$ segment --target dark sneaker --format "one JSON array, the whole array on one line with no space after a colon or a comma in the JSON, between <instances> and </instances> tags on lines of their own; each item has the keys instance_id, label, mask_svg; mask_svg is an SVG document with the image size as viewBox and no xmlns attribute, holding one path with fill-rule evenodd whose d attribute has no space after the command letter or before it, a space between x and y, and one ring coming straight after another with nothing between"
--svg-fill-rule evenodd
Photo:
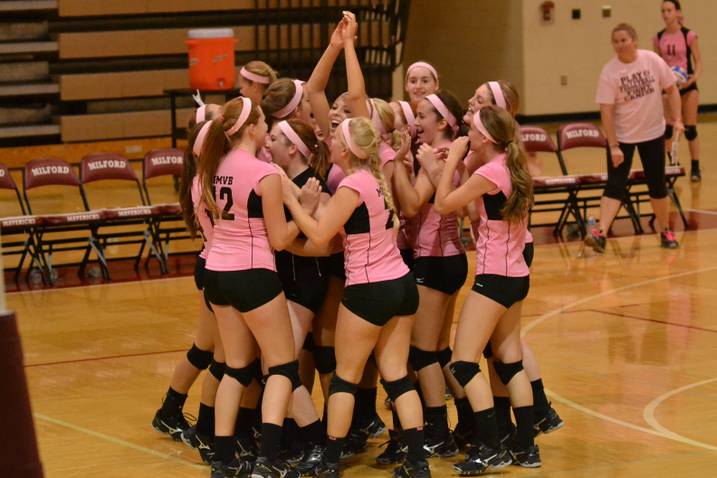
<instances>
[{"instance_id":1,"label":"dark sneaker","mask_svg":"<svg viewBox=\"0 0 717 478\"><path fill-rule=\"evenodd\" d=\"M428 433L426 433L425 442L423 447L426 453L426 457L430 457L435 456L443 458L447 458L455 456L459 453L459 448L450 432L442 437L436 436L432 436Z\"/></svg>"},{"instance_id":2,"label":"dark sneaker","mask_svg":"<svg viewBox=\"0 0 717 478\"><path fill-rule=\"evenodd\" d=\"M253 438L243 435L241 436L236 436L237 450L237 455L242 459L252 462L256 460L257 452L256 444Z\"/></svg>"},{"instance_id":3,"label":"dark sneaker","mask_svg":"<svg viewBox=\"0 0 717 478\"><path fill-rule=\"evenodd\" d=\"M541 433L547 434L564 427L564 422L551 405L549 407L546 416L536 416L534 426L536 436Z\"/></svg>"},{"instance_id":4,"label":"dark sneaker","mask_svg":"<svg viewBox=\"0 0 717 478\"><path fill-rule=\"evenodd\" d=\"M315 473L316 478L340 478L339 463L328 463L322 461L317 468Z\"/></svg>"},{"instance_id":5,"label":"dark sneaker","mask_svg":"<svg viewBox=\"0 0 717 478\"><path fill-rule=\"evenodd\" d=\"M679 244L673 231L667 229L660 234L661 242L661 248L674 249L679 248Z\"/></svg>"},{"instance_id":6,"label":"dark sneaker","mask_svg":"<svg viewBox=\"0 0 717 478\"><path fill-rule=\"evenodd\" d=\"M586 236L584 241L586 245L590 247L596 252L601 253L605 253L606 239L603 233L597 229L593 228L590 233Z\"/></svg>"},{"instance_id":7,"label":"dark sneaker","mask_svg":"<svg viewBox=\"0 0 717 478\"><path fill-rule=\"evenodd\" d=\"M212 442L211 437L198 433L196 427L190 427L189 429L185 430L181 433L181 441L188 446L193 448L198 451L203 462L207 464L211 464L214 458L214 453L212 447Z\"/></svg>"},{"instance_id":8,"label":"dark sneaker","mask_svg":"<svg viewBox=\"0 0 717 478\"><path fill-rule=\"evenodd\" d=\"M376 413L365 425L361 427L368 435L370 437L375 438L381 436L386 430L385 424Z\"/></svg>"},{"instance_id":9,"label":"dark sneaker","mask_svg":"<svg viewBox=\"0 0 717 478\"><path fill-rule=\"evenodd\" d=\"M314 445L306 450L302 458L295 468L303 476L314 476L317 469L322 461L324 453L324 448L319 445Z\"/></svg>"},{"instance_id":10,"label":"dark sneaker","mask_svg":"<svg viewBox=\"0 0 717 478\"><path fill-rule=\"evenodd\" d=\"M481 445L482 446L470 448L466 455L465 460L461 463L454 464L454 470L462 476L472 476L481 474L490 469L498 469L506 467L512 463L512 459L510 454L505 448L501 448L497 451L491 448Z\"/></svg>"},{"instance_id":11,"label":"dark sneaker","mask_svg":"<svg viewBox=\"0 0 717 478\"><path fill-rule=\"evenodd\" d=\"M236 459L228 464L226 464L220 461L213 461L211 464L211 478L245 478L252 469L251 463L240 459Z\"/></svg>"},{"instance_id":12,"label":"dark sneaker","mask_svg":"<svg viewBox=\"0 0 717 478\"><path fill-rule=\"evenodd\" d=\"M365 452L368 445L368 432L362 428L354 428L349 430L349 432L341 454L341 459L345 459L358 454Z\"/></svg>"},{"instance_id":13,"label":"dark sneaker","mask_svg":"<svg viewBox=\"0 0 717 478\"><path fill-rule=\"evenodd\" d=\"M408 461L404 461L401 465L393 470L393 476L396 478L431 478L431 474L429 466L426 461L420 461L416 463L409 463Z\"/></svg>"},{"instance_id":14,"label":"dark sneaker","mask_svg":"<svg viewBox=\"0 0 717 478\"><path fill-rule=\"evenodd\" d=\"M390 438L388 442L384 443L387 447L381 454L376 457L376 461L378 464L383 466L400 463L405 459L407 452L407 446L402 443L399 433L393 430L389 430L389 436Z\"/></svg>"},{"instance_id":15,"label":"dark sneaker","mask_svg":"<svg viewBox=\"0 0 717 478\"><path fill-rule=\"evenodd\" d=\"M298 478L301 476L298 471L294 470L286 463L280 460L275 460L274 462L270 462L266 457L258 457L250 476L252 478Z\"/></svg>"},{"instance_id":16,"label":"dark sneaker","mask_svg":"<svg viewBox=\"0 0 717 478\"><path fill-rule=\"evenodd\" d=\"M516 465L529 468L541 467L541 461L538 446L534 444L525 449L517 448L515 444L511 449L510 453L513 459L513 463Z\"/></svg>"},{"instance_id":17,"label":"dark sneaker","mask_svg":"<svg viewBox=\"0 0 717 478\"><path fill-rule=\"evenodd\" d=\"M696 167L691 168L691 172L690 177L691 182L696 183L701 181L701 172L699 166L698 167L694 168Z\"/></svg>"},{"instance_id":18,"label":"dark sneaker","mask_svg":"<svg viewBox=\"0 0 717 478\"><path fill-rule=\"evenodd\" d=\"M160 408L156 413L152 422L152 427L159 432L168 435L175 441L180 442L181 440L181 433L191 427L182 413L180 412L176 414L165 414Z\"/></svg>"}]
</instances>

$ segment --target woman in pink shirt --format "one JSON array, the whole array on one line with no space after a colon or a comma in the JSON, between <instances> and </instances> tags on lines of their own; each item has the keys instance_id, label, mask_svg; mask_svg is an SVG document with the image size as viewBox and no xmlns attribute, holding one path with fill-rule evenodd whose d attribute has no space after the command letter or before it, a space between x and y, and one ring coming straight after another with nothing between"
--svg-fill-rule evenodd
<instances>
[{"instance_id":1,"label":"woman in pink shirt","mask_svg":"<svg viewBox=\"0 0 717 478\"><path fill-rule=\"evenodd\" d=\"M405 163L396 164L394 178L395 190L405 216L414 220L417 233L414 245L414 261L413 268L420 296L420 304L413 333L410 359L412 368L417 372L426 411L426 448L430 454L445 457L455 456L459 451L449 429L445 401L445 380L442 370L442 364L446 365L451 352L445 353L440 340L442 333L452 321L454 303L467 275L467 261L460 233L457 214L453 212L443 215L436 210L433 204L435 189L426 171L422 167L413 184ZM434 151L446 150L459 131L459 120L463 115L459 101L452 95L446 92L427 96L419 102L416 117L417 139L423 143L418 152L419 157L434 156ZM456 174L454 183L459 184L460 176Z\"/></svg>"},{"instance_id":2,"label":"woman in pink shirt","mask_svg":"<svg viewBox=\"0 0 717 478\"><path fill-rule=\"evenodd\" d=\"M407 68L404 83L404 89L408 95L410 104L414 112L418 109L418 104L427 96L436 93L440 91L439 75L435 67L428 63L423 61L419 61L412 64Z\"/></svg>"},{"instance_id":3,"label":"woman in pink shirt","mask_svg":"<svg viewBox=\"0 0 717 478\"><path fill-rule=\"evenodd\" d=\"M626 188L635 149L638 149L648 184L650 199L659 229L662 247L672 249L680 247L669 224L669 200L665 180L665 154L664 145L665 123L662 98L662 90L666 91L670 110L673 116L673 129L678 132L684 131L680 111L680 98L672 72L666 63L654 52L637 48L637 33L631 25L619 24L612 31L612 45L617 55L605 65L599 78L596 101L600 106L603 129L609 145L609 153L607 162L608 180L601 199L599 227L590 231L584 242L600 253L604 253L607 234L627 192Z\"/></svg>"},{"instance_id":4,"label":"woman in pink shirt","mask_svg":"<svg viewBox=\"0 0 717 478\"><path fill-rule=\"evenodd\" d=\"M681 6L679 0L668 0L662 2L661 11L665 27L653 39L654 50L663 58L670 67L680 67L687 75L687 80L677 85L679 89L681 98L681 111L684 119L685 127L684 133L689 145L691 157L691 181L698 182L702 179L699 164L699 144L696 127L699 103L699 92L697 86L697 81L702 72L702 59L697 34L682 25ZM665 132L666 150L670 155L673 133L672 125L669 118Z\"/></svg>"},{"instance_id":5,"label":"woman in pink shirt","mask_svg":"<svg viewBox=\"0 0 717 478\"><path fill-rule=\"evenodd\" d=\"M529 291L529 270L523 256L529 209L532 202L532 180L527 169L526 158L516 140L516 124L512 116L503 109L490 105L482 108L474 114L468 138L459 138L453 142L436 193L435 208L445 215L479 199L480 221L476 249L476 276L474 285L463 306L458 324L450 369L456 379L463 387L475 414L474 448L469 451L464 462L455 465L454 469L461 474L479 474L490 468L501 468L515 461L523 466L532 467L540 466L539 452L533 441L533 401L530 383L523 369L520 339L520 319L523 300ZM501 380L509 389L518 428L509 453L500 444L490 387L481 374L477 358L491 339L496 370ZM484 165L477 169L466 183L455 189L452 176L465 155L469 140L471 149Z\"/></svg>"},{"instance_id":6,"label":"woman in pink shirt","mask_svg":"<svg viewBox=\"0 0 717 478\"><path fill-rule=\"evenodd\" d=\"M262 403L262 445L252 472L253 477L290 476L293 472L278 457L283 421L292 391L301 387L294 351L293 336L285 298L275 267L273 250L282 250L294 240L299 228L285 220L282 201L281 179L275 167L257 159L255 155L265 141L267 126L262 109L243 96L225 103L221 116L211 121L201 154L198 174L201 186L201 199L214 225L210 249L206 259L205 296L214 311L225 352L227 366L216 395L213 477L229 477L252 470L251 462L235 456L237 450L234 435L238 406L246 387L252 383L258 372L253 364L261 349L262 363L269 372Z\"/></svg>"},{"instance_id":7,"label":"woman in pink shirt","mask_svg":"<svg viewBox=\"0 0 717 478\"><path fill-rule=\"evenodd\" d=\"M332 161L340 166L346 175L318 220L313 219L302 207L290 191L285 194L285 200L295 221L310 240L320 245L328 242L343 229L345 233L345 257L346 287L338 315L336 330L336 371L332 379L328 401L327 449L317 476L331 478L339 476L339 457L350 426L355 393L367 360L373 352L387 392L398 408L408 449L406 461L393 472L396 477L430 477L430 472L423 453L423 420L420 401L407 372L408 353L414 314L418 305L418 296L413 276L403 262L395 242L397 223L390 190L381 171L378 153L378 136L370 121L364 118L353 118L342 122L332 143Z\"/></svg>"}]
</instances>

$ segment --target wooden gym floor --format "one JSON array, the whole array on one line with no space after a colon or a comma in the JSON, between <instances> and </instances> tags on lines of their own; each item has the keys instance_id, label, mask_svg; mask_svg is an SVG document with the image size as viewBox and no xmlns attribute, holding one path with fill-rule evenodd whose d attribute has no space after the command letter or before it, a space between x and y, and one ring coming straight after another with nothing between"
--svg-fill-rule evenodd
<instances>
[{"instance_id":1,"label":"wooden gym floor","mask_svg":"<svg viewBox=\"0 0 717 478\"><path fill-rule=\"evenodd\" d=\"M531 276L531 291L524 308L524 331L539 360L548 395L567 425L553 434L538 437L544 466L536 471L509 467L499 475L562 477L678 476L714 476L717 463L717 409L717 319L711 311L717 304L717 198L715 191L717 122L702 126L704 183L693 187L683 178L678 183L683 204L690 212L695 229L678 233L682 248L674 251L661 250L654 234L610 238L605 256L598 256L577 242L538 245ZM149 425L166 389L175 363L191 343L199 297L190 276L161 279L8 293L8 307L17 311L42 461L48 478L208 477L209 471L193 451L154 432ZM346 468L346 477L378 477L390 474L371 465L384 438L372 440L369 451ZM432 460L433 476L451 476L450 461ZM185 411L196 413L199 387L191 391ZM379 409L388 424L390 416L383 408L383 391L379 392ZM683 148L683 164L688 152Z\"/></svg>"}]
</instances>

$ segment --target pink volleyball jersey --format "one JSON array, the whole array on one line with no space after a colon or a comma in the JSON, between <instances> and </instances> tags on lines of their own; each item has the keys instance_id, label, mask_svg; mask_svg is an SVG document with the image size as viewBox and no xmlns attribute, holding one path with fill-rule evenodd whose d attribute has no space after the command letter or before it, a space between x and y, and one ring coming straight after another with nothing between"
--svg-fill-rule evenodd
<instances>
[{"instance_id":1,"label":"pink volleyball jersey","mask_svg":"<svg viewBox=\"0 0 717 478\"><path fill-rule=\"evenodd\" d=\"M338 188L341 182L345 177L343 170L338 166L336 164L332 164L330 168L327 176L326 183L331 194L334 194Z\"/></svg>"},{"instance_id":2,"label":"pink volleyball jersey","mask_svg":"<svg viewBox=\"0 0 717 478\"><path fill-rule=\"evenodd\" d=\"M400 278L409 272L400 255L393 231L392 213L387 207L378 183L370 171L361 169L352 173L341 181L338 188L347 187L359 193L361 202L344 226L345 234L345 258L346 286L390 280Z\"/></svg>"},{"instance_id":3,"label":"pink volleyball jersey","mask_svg":"<svg viewBox=\"0 0 717 478\"><path fill-rule=\"evenodd\" d=\"M510 176L506 163L506 154L500 154L474 172L474 175L480 175L496 185L496 189L482 196L479 205L481 219L477 229L476 246L476 275L483 274L492 274L511 277L523 277L529 275L529 269L523 257L523 250L525 245L527 228L527 219L517 223L511 223L503 219L500 211L512 191Z\"/></svg>"},{"instance_id":4,"label":"pink volleyball jersey","mask_svg":"<svg viewBox=\"0 0 717 478\"><path fill-rule=\"evenodd\" d=\"M392 150L394 149L384 141L380 141L378 150L381 166L382 168L388 163L395 160L396 155L396 151Z\"/></svg>"},{"instance_id":5,"label":"pink volleyball jersey","mask_svg":"<svg viewBox=\"0 0 717 478\"><path fill-rule=\"evenodd\" d=\"M688 74L693 73L691 58L691 47L697 36L695 32L683 27L682 29L676 32L670 33L663 30L656 35L653 39L653 45L655 49L670 67L680 66Z\"/></svg>"},{"instance_id":6,"label":"pink volleyball jersey","mask_svg":"<svg viewBox=\"0 0 717 478\"><path fill-rule=\"evenodd\" d=\"M434 198L431 198L428 203L424 205L414 219L417 234L414 247L414 258L425 257L446 257L464 254L464 247L461 239L458 220L458 214L454 212L446 215L439 214L433 206ZM452 180L455 187L460 186L460 176L456 171Z\"/></svg>"},{"instance_id":7,"label":"pink volleyball jersey","mask_svg":"<svg viewBox=\"0 0 717 478\"><path fill-rule=\"evenodd\" d=\"M252 269L267 269L275 271L274 255L269 242L263 215L261 195L259 189L259 182L267 176L278 173L274 166L261 161L247 152L235 148L222 159L213 180L215 199L221 217L215 221L213 238L207 259L206 269L214 271L232 271Z\"/></svg>"},{"instance_id":8,"label":"pink volleyball jersey","mask_svg":"<svg viewBox=\"0 0 717 478\"><path fill-rule=\"evenodd\" d=\"M203 239L203 248L199 255L201 258L206 259L210 248L213 234L213 224L211 219L202 200L201 186L199 182L199 176L197 175L193 178L191 192L192 201L194 209L194 213L200 227Z\"/></svg>"}]
</instances>

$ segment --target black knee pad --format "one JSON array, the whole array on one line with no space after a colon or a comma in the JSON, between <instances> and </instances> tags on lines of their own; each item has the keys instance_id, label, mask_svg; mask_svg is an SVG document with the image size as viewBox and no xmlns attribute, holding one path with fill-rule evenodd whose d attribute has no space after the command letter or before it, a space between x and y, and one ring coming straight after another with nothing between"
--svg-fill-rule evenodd
<instances>
[{"instance_id":1,"label":"black knee pad","mask_svg":"<svg viewBox=\"0 0 717 478\"><path fill-rule=\"evenodd\" d=\"M437 353L434 351L426 351L413 346L411 346L409 353L409 362L412 368L417 372L426 367L431 365L435 363L439 363L439 359Z\"/></svg>"},{"instance_id":2,"label":"black knee pad","mask_svg":"<svg viewBox=\"0 0 717 478\"><path fill-rule=\"evenodd\" d=\"M296 390L298 388L302 385L299 375L299 364L297 360L272 367L268 369L270 376L275 375L279 375L283 376L287 378L291 381L292 386L292 390Z\"/></svg>"},{"instance_id":3,"label":"black knee pad","mask_svg":"<svg viewBox=\"0 0 717 478\"><path fill-rule=\"evenodd\" d=\"M664 136L666 140L668 140L672 139L673 135L673 126L669 124L667 124L665 129L665 133Z\"/></svg>"},{"instance_id":4,"label":"black knee pad","mask_svg":"<svg viewBox=\"0 0 717 478\"><path fill-rule=\"evenodd\" d=\"M331 380L329 390L329 395L332 395L336 393L347 393L355 395L358 387L358 384L351 383L341 378L334 374Z\"/></svg>"},{"instance_id":5,"label":"black knee pad","mask_svg":"<svg viewBox=\"0 0 717 478\"><path fill-rule=\"evenodd\" d=\"M465 388L470 381L478 374L480 373L480 365L476 362L458 361L450 364L450 370L458 382Z\"/></svg>"},{"instance_id":6,"label":"black knee pad","mask_svg":"<svg viewBox=\"0 0 717 478\"><path fill-rule=\"evenodd\" d=\"M442 369L443 368L445 367L450 363L452 355L452 351L450 347L446 347L446 348L441 350L437 352L438 361Z\"/></svg>"},{"instance_id":7,"label":"black knee pad","mask_svg":"<svg viewBox=\"0 0 717 478\"><path fill-rule=\"evenodd\" d=\"M221 362L217 362L213 360L212 361L209 367L209 373L218 380L221 381L226 369L226 364Z\"/></svg>"},{"instance_id":8,"label":"black knee pad","mask_svg":"<svg viewBox=\"0 0 717 478\"><path fill-rule=\"evenodd\" d=\"M696 125L686 125L685 127L684 134L685 138L689 141L692 141L696 139L698 135Z\"/></svg>"},{"instance_id":9,"label":"black knee pad","mask_svg":"<svg viewBox=\"0 0 717 478\"><path fill-rule=\"evenodd\" d=\"M335 348L327 346L319 346L315 346L313 351L316 370L321 374L328 374L334 372L336 368Z\"/></svg>"},{"instance_id":10,"label":"black knee pad","mask_svg":"<svg viewBox=\"0 0 717 478\"><path fill-rule=\"evenodd\" d=\"M252 364L242 368L234 368L227 366L225 369L225 374L233 378L237 381L244 386L249 386L254 378L254 372Z\"/></svg>"},{"instance_id":11,"label":"black knee pad","mask_svg":"<svg viewBox=\"0 0 717 478\"><path fill-rule=\"evenodd\" d=\"M213 351L207 351L199 349L194 343L187 353L187 358L190 363L196 368L200 370L204 370L208 368L213 358Z\"/></svg>"},{"instance_id":12,"label":"black knee pad","mask_svg":"<svg viewBox=\"0 0 717 478\"><path fill-rule=\"evenodd\" d=\"M511 363L504 363L494 360L494 366L495 370L500 379L503 384L507 385L516 374L523 370L523 366L522 361L515 362Z\"/></svg>"},{"instance_id":13,"label":"black knee pad","mask_svg":"<svg viewBox=\"0 0 717 478\"><path fill-rule=\"evenodd\" d=\"M483 355L486 360L491 358L493 357L493 353L492 348L490 341L486 344L486 345L483 351Z\"/></svg>"},{"instance_id":14,"label":"black knee pad","mask_svg":"<svg viewBox=\"0 0 717 478\"><path fill-rule=\"evenodd\" d=\"M394 381L387 381L381 380L381 383L385 390L389 398L394 402L401 396L404 394L415 390L414 384L411 381L407 376L402 378Z\"/></svg>"}]
</instances>

